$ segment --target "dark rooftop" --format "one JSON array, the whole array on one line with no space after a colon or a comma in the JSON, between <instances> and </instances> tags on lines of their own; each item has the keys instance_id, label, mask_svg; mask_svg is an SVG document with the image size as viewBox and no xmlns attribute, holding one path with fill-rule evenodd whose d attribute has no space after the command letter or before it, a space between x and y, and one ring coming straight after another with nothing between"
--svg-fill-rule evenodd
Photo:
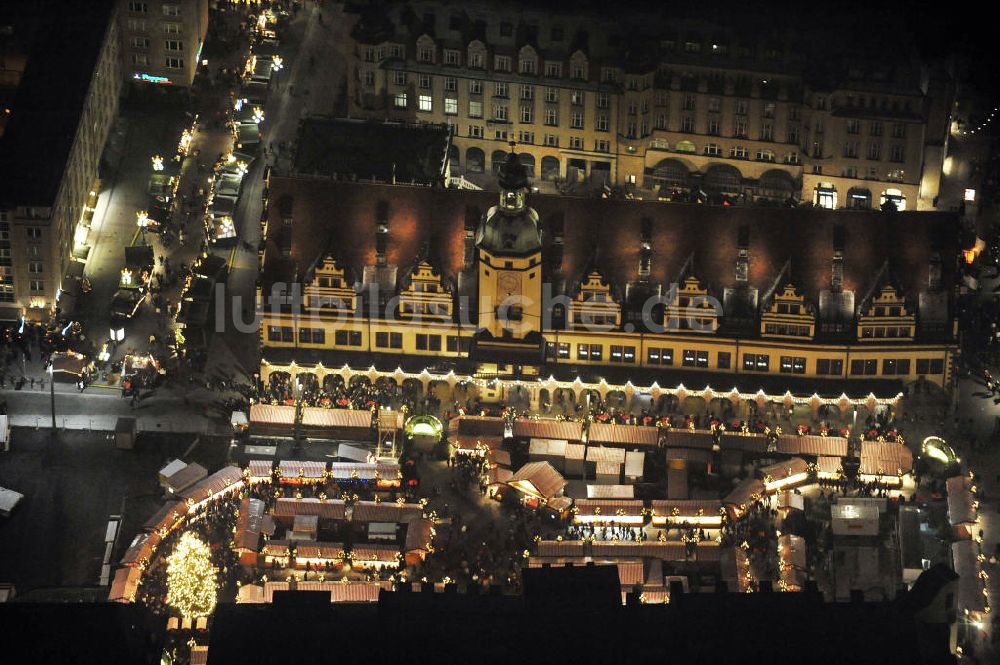
<instances>
[{"instance_id":1,"label":"dark rooftop","mask_svg":"<svg viewBox=\"0 0 1000 665\"><path fill-rule=\"evenodd\" d=\"M409 125L354 120L311 117L302 121L299 128L298 146L294 162L294 172L305 175L336 176L342 179L378 180L388 182L412 183L422 185L440 184L443 180L450 139L448 127L441 125Z\"/></svg>"},{"instance_id":2,"label":"dark rooftop","mask_svg":"<svg viewBox=\"0 0 1000 665\"><path fill-rule=\"evenodd\" d=\"M0 205L12 207L18 205L46 207L54 203L85 103L93 74L116 4L115 0L91 0L87 2L68 0L38 0L38 10L49 17L31 49L24 75L14 97L11 116L0 142Z\"/></svg>"},{"instance_id":3,"label":"dark rooftop","mask_svg":"<svg viewBox=\"0 0 1000 665\"><path fill-rule=\"evenodd\" d=\"M268 663L319 663L500 662L633 663L804 663L819 665L905 662L917 664L955 662L947 654L947 637L940 633L932 643L920 638L926 627L892 603L825 603L816 593L682 594L668 605L621 605L616 569L581 568L528 570L524 596L486 593L408 591L382 592L377 606L283 602L270 605L220 605L216 610L209 651L209 665ZM352 639L322 640L324 635L350 635Z\"/></svg>"}]
</instances>

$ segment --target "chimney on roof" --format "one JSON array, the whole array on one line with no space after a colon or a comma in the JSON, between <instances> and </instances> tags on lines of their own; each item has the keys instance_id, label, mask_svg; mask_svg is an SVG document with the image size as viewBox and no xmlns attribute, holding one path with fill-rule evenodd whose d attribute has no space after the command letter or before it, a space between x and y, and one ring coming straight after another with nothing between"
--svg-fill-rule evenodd
<instances>
[{"instance_id":1,"label":"chimney on roof","mask_svg":"<svg viewBox=\"0 0 1000 665\"><path fill-rule=\"evenodd\" d=\"M553 272L557 272L560 270L564 255L564 219L561 211L550 220L550 229L552 236L552 245L549 251L550 266Z\"/></svg>"},{"instance_id":2,"label":"chimney on roof","mask_svg":"<svg viewBox=\"0 0 1000 665\"><path fill-rule=\"evenodd\" d=\"M844 254L846 231L843 225L836 225L833 230L833 251L831 282L831 291L838 292L842 290L843 286L844 266Z\"/></svg>"},{"instance_id":3,"label":"chimney on roof","mask_svg":"<svg viewBox=\"0 0 1000 665\"><path fill-rule=\"evenodd\" d=\"M652 251L652 220L646 216L641 219L640 244L640 257L638 275L641 281L649 280L650 274Z\"/></svg>"},{"instance_id":4,"label":"chimney on roof","mask_svg":"<svg viewBox=\"0 0 1000 665\"><path fill-rule=\"evenodd\" d=\"M464 246L463 261L464 269L470 269L474 264L476 259L475 242L475 234L482 215L478 207L474 206L466 206L464 229Z\"/></svg>"},{"instance_id":5,"label":"chimney on roof","mask_svg":"<svg viewBox=\"0 0 1000 665\"><path fill-rule=\"evenodd\" d=\"M281 226L278 234L279 238L279 247L282 256L287 257L291 255L292 241L293 209L293 200L291 196L283 196L278 205L281 218Z\"/></svg>"},{"instance_id":6,"label":"chimney on roof","mask_svg":"<svg viewBox=\"0 0 1000 665\"><path fill-rule=\"evenodd\" d=\"M934 250L931 255L928 270L928 289L931 291L937 291L941 289L942 277L942 263L940 253Z\"/></svg>"},{"instance_id":7,"label":"chimney on roof","mask_svg":"<svg viewBox=\"0 0 1000 665\"><path fill-rule=\"evenodd\" d=\"M375 239L376 259L376 266L385 266L387 262L387 251L389 227L388 202L379 200L377 208L376 237Z\"/></svg>"},{"instance_id":8,"label":"chimney on roof","mask_svg":"<svg viewBox=\"0 0 1000 665\"><path fill-rule=\"evenodd\" d=\"M739 285L744 285L748 282L749 264L749 242L750 230L748 225L740 225L738 232L738 251L736 265L736 280Z\"/></svg>"}]
</instances>

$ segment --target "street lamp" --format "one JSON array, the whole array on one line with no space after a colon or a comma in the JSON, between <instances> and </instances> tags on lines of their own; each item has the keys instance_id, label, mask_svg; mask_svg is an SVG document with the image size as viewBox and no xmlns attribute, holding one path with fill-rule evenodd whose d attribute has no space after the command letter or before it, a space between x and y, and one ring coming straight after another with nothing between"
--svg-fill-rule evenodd
<instances>
[{"instance_id":1,"label":"street lamp","mask_svg":"<svg viewBox=\"0 0 1000 665\"><path fill-rule=\"evenodd\" d=\"M123 341L125 337L125 331L124 327L112 327L110 330L110 337L112 342L119 343Z\"/></svg>"},{"instance_id":2,"label":"street lamp","mask_svg":"<svg viewBox=\"0 0 1000 665\"><path fill-rule=\"evenodd\" d=\"M152 157L152 162L153 170L158 172L164 170L164 160L162 156L157 155Z\"/></svg>"},{"instance_id":3,"label":"street lamp","mask_svg":"<svg viewBox=\"0 0 1000 665\"><path fill-rule=\"evenodd\" d=\"M274 72L278 72L282 70L284 65L281 56L275 55L272 60L272 68Z\"/></svg>"},{"instance_id":4,"label":"street lamp","mask_svg":"<svg viewBox=\"0 0 1000 665\"><path fill-rule=\"evenodd\" d=\"M56 419L55 404L54 381L54 369L52 364L50 363L48 367L48 372L50 380L50 401L52 425L53 434L57 428Z\"/></svg>"},{"instance_id":5,"label":"street lamp","mask_svg":"<svg viewBox=\"0 0 1000 665\"><path fill-rule=\"evenodd\" d=\"M259 107L254 107L253 112L253 118L256 124L260 124L264 119L264 114L263 110Z\"/></svg>"}]
</instances>

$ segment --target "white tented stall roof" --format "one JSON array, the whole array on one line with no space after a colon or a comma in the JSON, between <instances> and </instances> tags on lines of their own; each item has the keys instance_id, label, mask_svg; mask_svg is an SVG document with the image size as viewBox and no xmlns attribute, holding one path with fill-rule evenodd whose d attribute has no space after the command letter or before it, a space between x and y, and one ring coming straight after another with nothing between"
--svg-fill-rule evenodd
<instances>
[{"instance_id":1,"label":"white tented stall roof","mask_svg":"<svg viewBox=\"0 0 1000 665\"><path fill-rule=\"evenodd\" d=\"M975 500L972 490L972 481L965 475L950 477L946 482L949 522L953 526L976 523L976 507Z\"/></svg>"}]
</instances>

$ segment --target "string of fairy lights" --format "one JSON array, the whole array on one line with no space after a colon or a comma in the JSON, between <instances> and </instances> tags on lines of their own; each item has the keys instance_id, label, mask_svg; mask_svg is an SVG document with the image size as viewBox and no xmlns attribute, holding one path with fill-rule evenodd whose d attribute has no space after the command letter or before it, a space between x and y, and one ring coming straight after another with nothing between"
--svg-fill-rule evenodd
<instances>
[{"instance_id":1,"label":"string of fairy lights","mask_svg":"<svg viewBox=\"0 0 1000 665\"><path fill-rule=\"evenodd\" d=\"M989 114L978 126L970 130L964 130L960 133L963 135L974 135L982 132L989 127L1000 110L1000 106L996 106Z\"/></svg>"}]
</instances>

